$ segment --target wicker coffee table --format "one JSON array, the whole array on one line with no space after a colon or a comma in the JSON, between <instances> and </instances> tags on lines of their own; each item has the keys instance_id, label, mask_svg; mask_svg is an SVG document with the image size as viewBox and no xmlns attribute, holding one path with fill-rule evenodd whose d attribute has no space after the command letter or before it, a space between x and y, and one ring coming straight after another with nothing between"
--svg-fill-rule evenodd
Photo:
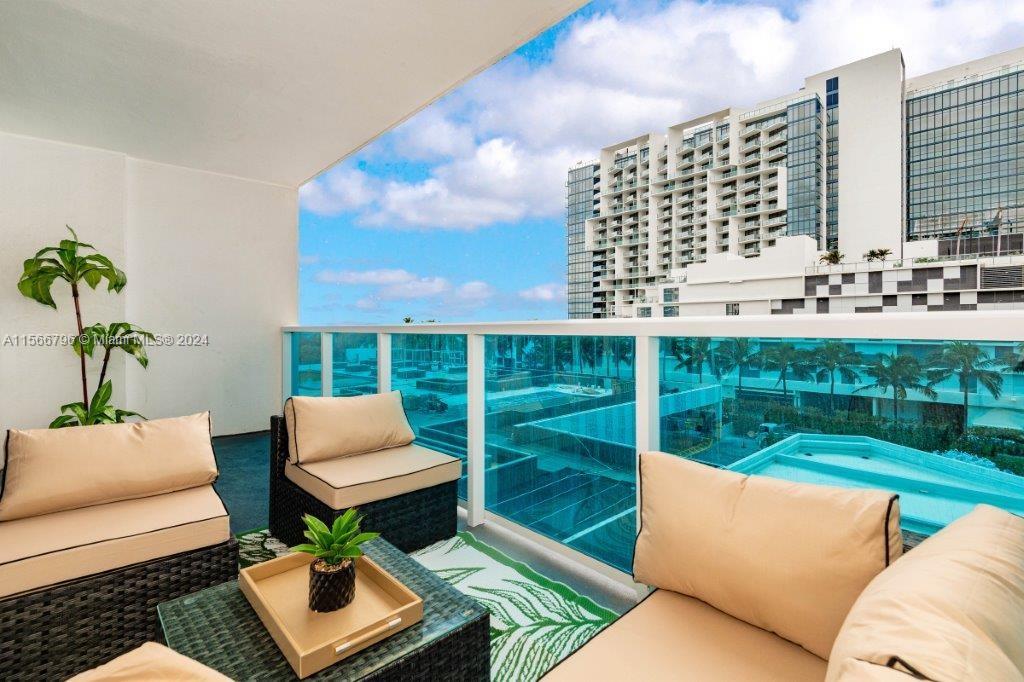
<instances>
[{"instance_id":1,"label":"wicker coffee table","mask_svg":"<svg viewBox=\"0 0 1024 682\"><path fill-rule=\"evenodd\" d=\"M421 622L308 678L312 680L489 680L490 658L489 617L486 609L382 539L363 544L364 553L424 599L424 616ZM236 580L158 605L158 611L165 641L169 647L236 680L283 680L296 679L292 669L237 585Z\"/></svg>"}]
</instances>

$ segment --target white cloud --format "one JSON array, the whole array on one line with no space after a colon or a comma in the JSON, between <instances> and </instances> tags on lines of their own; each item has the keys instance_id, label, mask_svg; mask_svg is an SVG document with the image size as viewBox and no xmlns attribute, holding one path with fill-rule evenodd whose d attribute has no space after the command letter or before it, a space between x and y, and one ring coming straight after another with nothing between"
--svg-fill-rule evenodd
<instances>
[{"instance_id":1,"label":"white cloud","mask_svg":"<svg viewBox=\"0 0 1024 682\"><path fill-rule=\"evenodd\" d=\"M316 281L327 284L360 284L385 285L404 284L415 280L416 276L403 269L376 269L363 271L345 270L340 271L330 270L322 270L315 275Z\"/></svg>"},{"instance_id":2,"label":"white cloud","mask_svg":"<svg viewBox=\"0 0 1024 682\"><path fill-rule=\"evenodd\" d=\"M360 170L352 168L345 164L341 164L302 186L299 191L300 201L304 208L316 214L331 216L365 207L376 198L376 191L373 178Z\"/></svg>"},{"instance_id":3,"label":"white cloud","mask_svg":"<svg viewBox=\"0 0 1024 682\"><path fill-rule=\"evenodd\" d=\"M456 299L467 302L483 302L488 300L494 296L496 292L492 286L485 282L481 281L471 281L463 284L455 290L454 295Z\"/></svg>"},{"instance_id":4,"label":"white cloud","mask_svg":"<svg viewBox=\"0 0 1024 682\"><path fill-rule=\"evenodd\" d=\"M388 285L380 289L377 294L381 299L390 300L404 300L434 297L451 289L451 284L445 277L419 277L412 280Z\"/></svg>"},{"instance_id":5,"label":"white cloud","mask_svg":"<svg viewBox=\"0 0 1024 682\"><path fill-rule=\"evenodd\" d=\"M530 301L545 302L565 300L567 295L567 288L565 284L555 283L547 283L520 290L517 295L522 299Z\"/></svg>"},{"instance_id":6,"label":"white cloud","mask_svg":"<svg viewBox=\"0 0 1024 682\"><path fill-rule=\"evenodd\" d=\"M798 90L806 76L896 47L902 47L910 76L1019 46L1024 42L1024 3L998 0L812 0L790 7L788 17L782 9L766 5L681 0L669 3L619 4L608 10L575 20L559 37L550 59L537 66L517 57L509 58L413 118L364 153L431 163L425 179L382 176L376 181L345 164L303 189L303 207L318 213L356 212L365 225L397 229L472 229L537 217L563 216L565 171L572 162L596 156L601 147L729 106L745 107Z\"/></svg>"}]
</instances>

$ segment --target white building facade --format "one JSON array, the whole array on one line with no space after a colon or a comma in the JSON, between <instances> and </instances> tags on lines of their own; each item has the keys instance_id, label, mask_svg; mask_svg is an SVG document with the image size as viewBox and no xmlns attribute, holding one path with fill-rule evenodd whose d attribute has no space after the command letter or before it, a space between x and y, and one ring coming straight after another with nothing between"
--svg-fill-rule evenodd
<instances>
[{"instance_id":1,"label":"white building facade","mask_svg":"<svg viewBox=\"0 0 1024 682\"><path fill-rule=\"evenodd\" d=\"M896 49L806 78L801 90L745 109L726 109L603 148L598 159L570 168L568 206L570 318L643 317L720 314L775 314L1024 308L1024 262L1018 216L1024 209L1024 141L1023 132L1024 48L915 78L905 79L902 53ZM819 259L830 250L844 255L839 264L822 267ZM882 260L866 261L870 251L883 252Z\"/></svg>"}]
</instances>

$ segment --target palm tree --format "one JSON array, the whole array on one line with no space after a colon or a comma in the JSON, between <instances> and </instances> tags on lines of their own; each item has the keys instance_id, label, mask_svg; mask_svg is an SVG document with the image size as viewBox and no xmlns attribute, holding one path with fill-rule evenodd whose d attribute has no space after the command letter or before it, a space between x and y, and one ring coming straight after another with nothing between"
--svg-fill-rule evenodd
<instances>
[{"instance_id":1,"label":"palm tree","mask_svg":"<svg viewBox=\"0 0 1024 682\"><path fill-rule=\"evenodd\" d=\"M754 345L751 338L730 338L723 341L716 348L717 365L720 372L727 374L733 370L737 369L737 394L742 388L742 377L744 369L756 364L761 355Z\"/></svg>"},{"instance_id":2,"label":"palm tree","mask_svg":"<svg viewBox=\"0 0 1024 682\"><path fill-rule=\"evenodd\" d=\"M886 260L892 253L891 249L885 248L880 249L871 249L863 256L868 262L878 260L884 263Z\"/></svg>"},{"instance_id":3,"label":"palm tree","mask_svg":"<svg viewBox=\"0 0 1024 682\"><path fill-rule=\"evenodd\" d=\"M836 381L836 373L843 383L852 384L858 382L859 376L852 368L862 363L863 359L859 352L851 349L846 343L835 340L828 340L814 351L812 361L816 369L815 375L816 381L822 382L827 380L830 384L829 409L830 414L834 412L834 404Z\"/></svg>"},{"instance_id":4,"label":"palm tree","mask_svg":"<svg viewBox=\"0 0 1024 682\"><path fill-rule=\"evenodd\" d=\"M881 391L883 395L891 389L893 393L893 421L899 423L899 402L906 399L910 390L915 390L933 400L937 398L937 393L928 383L921 383L925 373L920 362L912 355L889 354L878 354L870 365L865 368L864 373L874 379L873 383L858 387L855 392L874 389Z\"/></svg>"},{"instance_id":5,"label":"palm tree","mask_svg":"<svg viewBox=\"0 0 1024 682\"><path fill-rule=\"evenodd\" d=\"M763 351L762 356L766 368L778 371L779 377L776 386L781 382L784 396L788 396L788 386L787 381L788 375L792 372L794 379L804 379L810 375L807 362L807 353L788 342L773 344Z\"/></svg>"},{"instance_id":6,"label":"palm tree","mask_svg":"<svg viewBox=\"0 0 1024 682\"><path fill-rule=\"evenodd\" d=\"M1002 393L1003 378L998 369L1004 365L991 357L975 344L962 341L952 341L945 344L931 355L928 360L930 367L928 375L930 385L934 385L954 375L959 378L960 389L963 393L964 427L968 424L969 394L970 384L972 379L985 388L997 400Z\"/></svg>"},{"instance_id":7,"label":"palm tree","mask_svg":"<svg viewBox=\"0 0 1024 682\"><path fill-rule=\"evenodd\" d=\"M836 247L823 254L819 259L820 263L828 265L835 265L840 264L845 255L840 252Z\"/></svg>"},{"instance_id":8,"label":"palm tree","mask_svg":"<svg viewBox=\"0 0 1024 682\"><path fill-rule=\"evenodd\" d=\"M686 367L688 372L692 372L695 368L698 375L698 383L702 385L704 364L711 352L711 340L707 337L691 337L681 340L673 339L671 352L677 361L676 370Z\"/></svg>"}]
</instances>

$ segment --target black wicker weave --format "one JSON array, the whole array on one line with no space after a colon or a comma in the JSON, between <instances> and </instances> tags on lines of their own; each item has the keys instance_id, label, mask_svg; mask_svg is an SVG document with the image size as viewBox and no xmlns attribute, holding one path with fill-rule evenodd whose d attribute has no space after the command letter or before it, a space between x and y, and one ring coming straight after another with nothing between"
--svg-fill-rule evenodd
<instances>
[{"instance_id":1,"label":"black wicker weave","mask_svg":"<svg viewBox=\"0 0 1024 682\"><path fill-rule=\"evenodd\" d=\"M61 583L46 588L0 599L0 680L61 680L106 662L148 641L157 640L160 634L156 606L160 603L236 578L238 570L238 544L233 538L224 543Z\"/></svg>"},{"instance_id":2,"label":"black wicker weave","mask_svg":"<svg viewBox=\"0 0 1024 682\"><path fill-rule=\"evenodd\" d=\"M457 480L359 506L360 514L366 515L361 526L367 530L379 532L392 544L405 552L411 552L455 535L457 528ZM330 524L334 519L345 511L333 509L286 478L284 470L288 455L286 426L283 418L274 415L271 419L269 527L271 535L290 546L304 542L303 532L306 528L300 517L308 513Z\"/></svg>"},{"instance_id":3,"label":"black wicker weave","mask_svg":"<svg viewBox=\"0 0 1024 682\"><path fill-rule=\"evenodd\" d=\"M380 538L362 546L367 555L424 600L424 613L422 621L306 679L315 680L433 681L473 682L490 680L490 639L488 610ZM161 605L159 610L166 643L174 650L237 680L295 680L294 673L278 647L237 585L237 580Z\"/></svg>"}]
</instances>

